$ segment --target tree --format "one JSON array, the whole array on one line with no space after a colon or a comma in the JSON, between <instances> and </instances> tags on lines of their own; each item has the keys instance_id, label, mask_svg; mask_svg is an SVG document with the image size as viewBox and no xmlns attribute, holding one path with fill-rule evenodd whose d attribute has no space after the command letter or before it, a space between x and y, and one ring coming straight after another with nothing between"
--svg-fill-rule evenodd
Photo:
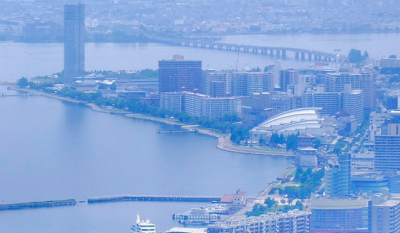
<instances>
[{"instance_id":1,"label":"tree","mask_svg":"<svg viewBox=\"0 0 400 233\"><path fill-rule=\"evenodd\" d=\"M304 209L304 205L301 203L303 202L297 201L295 205L295 208L301 210L303 210Z\"/></svg>"},{"instance_id":2,"label":"tree","mask_svg":"<svg viewBox=\"0 0 400 233\"><path fill-rule=\"evenodd\" d=\"M359 63L363 61L364 60L360 50L352 49L351 49L348 55L348 58L350 62L355 63Z\"/></svg>"},{"instance_id":3,"label":"tree","mask_svg":"<svg viewBox=\"0 0 400 233\"><path fill-rule=\"evenodd\" d=\"M29 83L27 78L23 77L20 79L18 79L17 84L19 87L23 88L27 87Z\"/></svg>"},{"instance_id":4,"label":"tree","mask_svg":"<svg viewBox=\"0 0 400 233\"><path fill-rule=\"evenodd\" d=\"M369 55L367 51L364 51L364 53L362 57L363 60L367 60L365 59L369 58Z\"/></svg>"},{"instance_id":5,"label":"tree","mask_svg":"<svg viewBox=\"0 0 400 233\"><path fill-rule=\"evenodd\" d=\"M316 139L315 142L315 148L318 149L321 145L321 141L318 139Z\"/></svg>"},{"instance_id":6,"label":"tree","mask_svg":"<svg viewBox=\"0 0 400 233\"><path fill-rule=\"evenodd\" d=\"M270 198L269 196L265 201L264 204L265 204L269 207L267 208L270 208L275 205L276 205L276 204L275 200Z\"/></svg>"}]
</instances>

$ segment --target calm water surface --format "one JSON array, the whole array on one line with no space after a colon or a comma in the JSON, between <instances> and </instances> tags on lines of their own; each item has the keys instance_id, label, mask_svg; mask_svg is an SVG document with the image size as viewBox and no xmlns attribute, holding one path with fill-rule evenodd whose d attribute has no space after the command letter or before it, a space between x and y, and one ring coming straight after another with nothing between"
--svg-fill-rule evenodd
<instances>
[{"instance_id":1,"label":"calm water surface","mask_svg":"<svg viewBox=\"0 0 400 233\"><path fill-rule=\"evenodd\" d=\"M0 198L3 203L10 203L74 198L78 200L85 200L89 197L129 194L182 195L220 195L233 192L238 188L248 191L250 195L256 195L285 168L291 165L291 160L284 158L261 156L252 156L222 151L215 148L216 139L206 136L194 134L157 134L156 129L167 129L171 126L114 115L95 112L85 107L58 100L37 96L0 98L0 108L2 112L0 116L0 154ZM164 231L175 225L171 220L172 213L185 211L200 204L148 203L119 203L47 209L0 212L0 232L15 232L16 227L35 232L93 232L110 232L103 229L127 230L137 211L144 213ZM0 92L7 92L3 87Z\"/></svg>"},{"instance_id":2,"label":"calm water surface","mask_svg":"<svg viewBox=\"0 0 400 233\"><path fill-rule=\"evenodd\" d=\"M86 43L86 70L137 70L149 68L157 69L159 60L166 59L171 59L174 54L183 54L187 60L203 60L203 68L220 70L225 69L241 69L258 67L262 68L275 62L278 58L262 55L248 54L225 51L173 46L152 43L144 44L135 43L129 44L101 43ZM239 35L222 37L222 42L255 45L279 46L310 49L347 55L349 51L353 48L368 52L371 58L378 59L394 54L400 55L400 34L359 34L337 35ZM0 42L0 81L14 80L23 76L32 77L39 75L46 75L61 71L63 67L63 44L56 43L42 44L31 44L4 42ZM306 61L302 62L293 60L288 53L289 59L282 61L282 68L303 68L314 63ZM340 49L340 52L334 52L334 49Z\"/></svg>"}]
</instances>

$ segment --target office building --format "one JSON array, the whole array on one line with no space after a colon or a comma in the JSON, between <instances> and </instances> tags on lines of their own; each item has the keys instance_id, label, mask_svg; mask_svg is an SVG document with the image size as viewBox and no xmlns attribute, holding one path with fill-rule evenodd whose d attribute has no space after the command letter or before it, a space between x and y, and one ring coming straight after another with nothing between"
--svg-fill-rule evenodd
<instances>
[{"instance_id":1,"label":"office building","mask_svg":"<svg viewBox=\"0 0 400 233\"><path fill-rule=\"evenodd\" d=\"M75 5L65 5L64 8L64 80L67 85L73 83L75 78L84 75L85 63L85 46L84 42L85 38L85 5L80 3Z\"/></svg>"},{"instance_id":2,"label":"office building","mask_svg":"<svg viewBox=\"0 0 400 233\"><path fill-rule=\"evenodd\" d=\"M339 158L334 158L328 161L328 163L325 167L325 191L327 196L338 196L347 197L350 193L350 174L351 176L350 154L342 154L337 157Z\"/></svg>"},{"instance_id":3,"label":"office building","mask_svg":"<svg viewBox=\"0 0 400 233\"><path fill-rule=\"evenodd\" d=\"M375 135L375 170L380 171L400 171L400 111L396 110L392 110L390 113L391 118L385 120L381 127L381 135Z\"/></svg>"},{"instance_id":4,"label":"office building","mask_svg":"<svg viewBox=\"0 0 400 233\"><path fill-rule=\"evenodd\" d=\"M202 66L202 61L185 61L182 55L175 55L172 60L165 60L159 61L159 92L174 92L181 91L183 87L187 91L193 92L196 91L201 91L203 75Z\"/></svg>"},{"instance_id":5,"label":"office building","mask_svg":"<svg viewBox=\"0 0 400 233\"><path fill-rule=\"evenodd\" d=\"M370 108L373 112L376 108L376 87L374 82L374 78L372 73L351 74L349 73L328 73L325 77L326 92L345 92L345 84L350 84L352 90L362 90L364 97L364 108Z\"/></svg>"},{"instance_id":6,"label":"office building","mask_svg":"<svg viewBox=\"0 0 400 233\"><path fill-rule=\"evenodd\" d=\"M294 210L287 213L282 213L278 212L270 213L265 214L258 217L250 217L238 220L233 220L222 222L215 223L214 225L210 225L207 229L207 233L274 233L278 233L282 232L289 233L310 233L310 213L308 212Z\"/></svg>"}]
</instances>

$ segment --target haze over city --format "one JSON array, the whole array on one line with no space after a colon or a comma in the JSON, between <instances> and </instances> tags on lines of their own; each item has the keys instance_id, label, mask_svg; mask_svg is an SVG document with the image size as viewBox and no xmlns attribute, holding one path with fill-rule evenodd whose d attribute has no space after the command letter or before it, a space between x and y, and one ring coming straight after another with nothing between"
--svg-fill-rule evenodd
<instances>
[{"instance_id":1,"label":"haze over city","mask_svg":"<svg viewBox=\"0 0 400 233\"><path fill-rule=\"evenodd\" d=\"M345 232L377 233L400 232L400 147L400 94L399 90L400 77L400 5L394 0L218 0L159 0L149 1L127 0L5 0L0 2L0 127L0 185L0 232L35 232L234 233L300 232L308 233Z\"/></svg>"}]
</instances>

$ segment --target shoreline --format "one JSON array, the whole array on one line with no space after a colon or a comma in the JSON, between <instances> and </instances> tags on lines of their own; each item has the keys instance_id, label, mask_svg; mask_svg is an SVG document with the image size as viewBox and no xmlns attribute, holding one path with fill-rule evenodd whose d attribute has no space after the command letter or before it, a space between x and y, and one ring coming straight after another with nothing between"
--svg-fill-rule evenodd
<instances>
[{"instance_id":1,"label":"shoreline","mask_svg":"<svg viewBox=\"0 0 400 233\"><path fill-rule=\"evenodd\" d=\"M111 111L104 109L95 104L84 101L75 100L67 97L63 97L52 94L45 93L40 91L15 87L10 88L10 89L29 93L43 96L51 98L70 102L79 104L83 104L88 107L92 109L93 111L110 114L123 115L126 117L131 118L145 120L171 125L179 126L185 129L196 129L198 133L204 135L213 137L217 139L216 148L225 151L244 154L257 155L277 156L288 157L293 157L293 154L288 152L269 150L257 150L249 148L237 146L232 143L229 139L229 135L224 134L213 131L209 129L202 128L197 125L190 125L186 124L176 121L165 118L160 118L138 113L134 113L126 111L121 110Z\"/></svg>"}]
</instances>

